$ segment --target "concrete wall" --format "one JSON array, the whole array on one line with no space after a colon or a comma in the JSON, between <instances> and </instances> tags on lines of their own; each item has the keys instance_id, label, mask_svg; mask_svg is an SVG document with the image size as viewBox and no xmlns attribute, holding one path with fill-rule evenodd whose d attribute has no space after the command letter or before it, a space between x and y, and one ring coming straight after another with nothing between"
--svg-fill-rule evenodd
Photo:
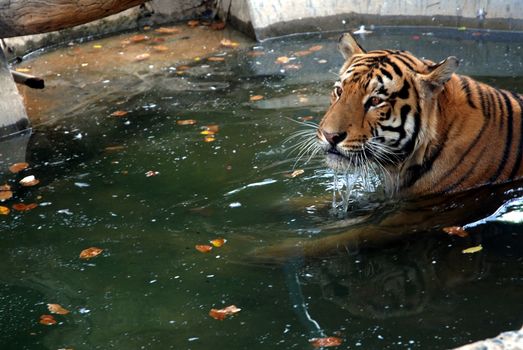
<instances>
[{"instance_id":1,"label":"concrete wall","mask_svg":"<svg viewBox=\"0 0 523 350\"><path fill-rule=\"evenodd\" d=\"M356 28L363 24L370 25L413 25L487 28L513 30L523 30L523 1L518 0L358 0L222 0L219 8L224 15L230 11L230 18L244 26L250 26L250 30L259 41L271 37L295 33L315 31L348 30Z\"/></svg>"}]
</instances>

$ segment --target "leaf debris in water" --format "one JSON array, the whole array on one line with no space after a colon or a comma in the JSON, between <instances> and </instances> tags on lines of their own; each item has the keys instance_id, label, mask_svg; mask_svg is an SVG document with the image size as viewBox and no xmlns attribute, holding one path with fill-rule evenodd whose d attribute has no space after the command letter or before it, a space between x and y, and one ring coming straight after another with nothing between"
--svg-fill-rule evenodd
<instances>
[{"instance_id":1,"label":"leaf debris in water","mask_svg":"<svg viewBox=\"0 0 523 350\"><path fill-rule=\"evenodd\" d=\"M70 311L64 308L59 304L47 304L47 305L49 312L56 314L65 315L69 313Z\"/></svg>"},{"instance_id":2,"label":"leaf debris in water","mask_svg":"<svg viewBox=\"0 0 523 350\"><path fill-rule=\"evenodd\" d=\"M468 248L463 250L462 253L465 254L470 254L478 252L482 250L483 248L481 244L480 245Z\"/></svg>"},{"instance_id":3,"label":"leaf debris in water","mask_svg":"<svg viewBox=\"0 0 523 350\"><path fill-rule=\"evenodd\" d=\"M103 252L103 249L95 247L89 247L91 248L83 249L79 256L81 260L82 259L89 259L97 256Z\"/></svg>"},{"instance_id":4,"label":"leaf debris in water","mask_svg":"<svg viewBox=\"0 0 523 350\"><path fill-rule=\"evenodd\" d=\"M444 227L443 230L443 231L450 235L455 235L461 237L466 237L468 236L468 232L462 227L458 226L452 226L448 227Z\"/></svg>"},{"instance_id":5,"label":"leaf debris in water","mask_svg":"<svg viewBox=\"0 0 523 350\"><path fill-rule=\"evenodd\" d=\"M12 164L9 168L9 170L13 173L17 173L29 167L29 164L25 162L20 162L18 163Z\"/></svg>"},{"instance_id":6,"label":"leaf debris in water","mask_svg":"<svg viewBox=\"0 0 523 350\"><path fill-rule=\"evenodd\" d=\"M337 346L341 345L343 340L341 338L335 337L325 337L323 338L313 338L309 340L309 341L313 347L317 348L324 347L330 347Z\"/></svg>"},{"instance_id":7,"label":"leaf debris in water","mask_svg":"<svg viewBox=\"0 0 523 350\"><path fill-rule=\"evenodd\" d=\"M222 309L211 309L208 315L217 320L223 320L227 317L235 314L241 311L242 310L234 305L229 306Z\"/></svg>"},{"instance_id":8,"label":"leaf debris in water","mask_svg":"<svg viewBox=\"0 0 523 350\"><path fill-rule=\"evenodd\" d=\"M195 245L195 249L199 251L200 252L205 253L210 252L213 248L212 246L208 245Z\"/></svg>"}]
</instances>

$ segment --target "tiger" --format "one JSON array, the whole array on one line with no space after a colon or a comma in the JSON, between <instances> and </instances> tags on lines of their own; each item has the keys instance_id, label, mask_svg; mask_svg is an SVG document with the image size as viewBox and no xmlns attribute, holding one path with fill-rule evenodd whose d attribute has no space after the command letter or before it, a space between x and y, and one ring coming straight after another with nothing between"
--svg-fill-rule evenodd
<instances>
[{"instance_id":1,"label":"tiger","mask_svg":"<svg viewBox=\"0 0 523 350\"><path fill-rule=\"evenodd\" d=\"M345 60L331 94L331 103L317 127L315 136L329 167L339 171L344 171L373 164L386 175L384 183L389 192L407 197L434 194L459 192L485 185L503 183L523 177L523 97L516 93L493 87L463 75L455 74L460 61L453 55L438 63L416 57L408 51L396 50L385 50L365 51L350 33L340 36L338 47Z\"/></svg>"},{"instance_id":2,"label":"tiger","mask_svg":"<svg viewBox=\"0 0 523 350\"><path fill-rule=\"evenodd\" d=\"M322 234L313 238L289 238L275 244L257 249L250 255L256 260L265 263L282 263L297 258L301 261L369 247L382 246L410 236L443 231L445 227L473 227L495 213L503 212L507 202L523 193L523 187L518 188L513 181L523 181L523 97L516 93L490 86L466 76L455 74L460 62L453 55L438 63L417 57L407 51L395 50L365 51L349 33L341 35L338 46L345 60L331 94L331 103L308 141L314 142L317 147L313 152L323 152L326 164L336 172L355 172L366 177L371 167L382 171L383 186L390 194L383 203L360 214L355 212L343 219L320 227Z\"/></svg>"}]
</instances>

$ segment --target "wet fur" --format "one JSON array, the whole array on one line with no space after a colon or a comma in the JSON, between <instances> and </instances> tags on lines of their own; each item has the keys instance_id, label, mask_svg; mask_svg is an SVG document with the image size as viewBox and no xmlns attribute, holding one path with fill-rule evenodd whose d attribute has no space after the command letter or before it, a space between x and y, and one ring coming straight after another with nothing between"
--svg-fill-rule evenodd
<instances>
[{"instance_id":1,"label":"wet fur","mask_svg":"<svg viewBox=\"0 0 523 350\"><path fill-rule=\"evenodd\" d=\"M455 74L458 61L453 56L437 64L418 58L406 51L384 50L365 52L350 35L346 34L340 39L340 49L346 58L331 98L331 104L319 125L317 135L318 144L325 153L328 165L337 170L348 171L366 165L371 165L383 173L389 192L409 196L457 192L484 185L507 182L523 176L523 124L522 120L523 96L504 90L495 88L467 77ZM371 105L372 96L383 102L375 106ZM332 142L333 134L344 140L336 139Z\"/></svg>"}]
</instances>

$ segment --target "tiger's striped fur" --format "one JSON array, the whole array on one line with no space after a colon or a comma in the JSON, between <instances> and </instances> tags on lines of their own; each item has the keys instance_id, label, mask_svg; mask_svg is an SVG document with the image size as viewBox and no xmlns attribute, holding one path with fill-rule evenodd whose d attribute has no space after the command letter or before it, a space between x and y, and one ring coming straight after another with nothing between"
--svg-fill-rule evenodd
<instances>
[{"instance_id":1,"label":"tiger's striped fur","mask_svg":"<svg viewBox=\"0 0 523 350\"><path fill-rule=\"evenodd\" d=\"M346 59L331 97L331 104L318 127L317 138L320 146L325 152L328 165L336 169L348 169L366 162L376 164L390 175L388 188L405 196L456 192L483 185L506 182L523 176L523 97L515 93L495 88L467 77L455 74L459 61L453 56L437 64L418 58L406 51L384 50L365 52L349 34L344 34L340 40L340 50Z\"/></svg>"}]
</instances>

